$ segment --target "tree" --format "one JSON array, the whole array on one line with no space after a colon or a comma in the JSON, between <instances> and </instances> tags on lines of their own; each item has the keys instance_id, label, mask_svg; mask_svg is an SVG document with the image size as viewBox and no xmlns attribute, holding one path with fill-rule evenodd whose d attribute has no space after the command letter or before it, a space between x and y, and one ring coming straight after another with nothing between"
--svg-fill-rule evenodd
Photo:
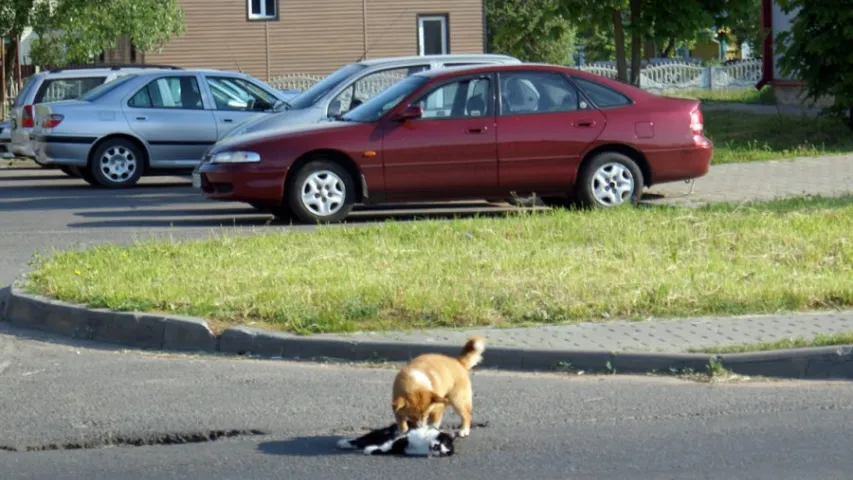
<instances>
[{"instance_id":1,"label":"tree","mask_svg":"<svg viewBox=\"0 0 853 480\"><path fill-rule=\"evenodd\" d=\"M25 28L29 25L34 4L34 0L3 0L0 4L0 42L4 37L16 38L22 34ZM13 64L18 55L13 43L13 47L5 52L5 65L0 70L6 72L6 79L0 79L0 81L7 81L12 76Z\"/></svg>"},{"instance_id":2,"label":"tree","mask_svg":"<svg viewBox=\"0 0 853 480\"><path fill-rule=\"evenodd\" d=\"M31 44L31 56L35 64L59 66L75 63L89 63L92 57L116 46L118 39L126 35L139 51L153 51L160 48L175 36L183 33L182 13L177 0L115 0L103 1L81 0L54 0L53 2L41 1L36 4L32 17L33 30L39 37Z\"/></svg>"},{"instance_id":3,"label":"tree","mask_svg":"<svg viewBox=\"0 0 853 480\"><path fill-rule=\"evenodd\" d=\"M848 127L853 128L853 52L850 46L853 42L853 29L849 28L853 20L853 0L839 0L829 3L800 0L776 0L786 14L796 13L792 20L789 30L777 35L775 48L781 55L779 66L784 75L797 77L805 83L807 98L815 101L825 96L834 97L835 105L828 110L838 113L846 111Z\"/></svg>"},{"instance_id":4,"label":"tree","mask_svg":"<svg viewBox=\"0 0 853 480\"><path fill-rule=\"evenodd\" d=\"M498 52L514 56L523 61L543 62L557 64L568 64L574 48L574 30L570 22L561 16L559 9L559 0L486 0L486 7L488 48L490 52Z\"/></svg>"}]
</instances>

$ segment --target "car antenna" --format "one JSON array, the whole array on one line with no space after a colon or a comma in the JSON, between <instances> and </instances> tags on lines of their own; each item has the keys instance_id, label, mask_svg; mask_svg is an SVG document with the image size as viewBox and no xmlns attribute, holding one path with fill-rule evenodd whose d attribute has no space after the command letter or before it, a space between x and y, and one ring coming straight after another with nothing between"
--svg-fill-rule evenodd
<instances>
[{"instance_id":1,"label":"car antenna","mask_svg":"<svg viewBox=\"0 0 853 480\"><path fill-rule=\"evenodd\" d=\"M230 45L231 44L226 43L227 47L228 45L229 53L231 54L233 61L234 61L237 68L238 72L243 73L236 56L233 53L233 51Z\"/></svg>"}]
</instances>

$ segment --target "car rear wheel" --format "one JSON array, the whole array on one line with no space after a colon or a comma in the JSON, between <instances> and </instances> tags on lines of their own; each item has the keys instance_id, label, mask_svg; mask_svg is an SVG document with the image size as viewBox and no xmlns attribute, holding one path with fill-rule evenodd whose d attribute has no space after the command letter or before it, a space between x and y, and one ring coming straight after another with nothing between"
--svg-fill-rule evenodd
<instances>
[{"instance_id":1,"label":"car rear wheel","mask_svg":"<svg viewBox=\"0 0 853 480\"><path fill-rule=\"evenodd\" d=\"M585 165L578 178L577 189L577 198L586 207L604 207L608 208L621 206L627 204L637 205L641 197L644 181L642 172L637 163L628 156L615 152L601 152L594 157Z\"/></svg>"},{"instance_id":2,"label":"car rear wheel","mask_svg":"<svg viewBox=\"0 0 853 480\"><path fill-rule=\"evenodd\" d=\"M142 175L144 167L144 162L142 154L137 146L128 140L120 139L109 139L99 147L90 161L88 169L91 176L97 185L108 188L124 188L132 186L138 182Z\"/></svg>"},{"instance_id":3,"label":"car rear wheel","mask_svg":"<svg viewBox=\"0 0 853 480\"><path fill-rule=\"evenodd\" d=\"M355 183L351 176L342 166L337 163L326 160L314 160L303 166L296 174L286 191L286 205L295 218L302 222L309 223L335 223L344 219L351 211L355 202Z\"/></svg>"}]
</instances>

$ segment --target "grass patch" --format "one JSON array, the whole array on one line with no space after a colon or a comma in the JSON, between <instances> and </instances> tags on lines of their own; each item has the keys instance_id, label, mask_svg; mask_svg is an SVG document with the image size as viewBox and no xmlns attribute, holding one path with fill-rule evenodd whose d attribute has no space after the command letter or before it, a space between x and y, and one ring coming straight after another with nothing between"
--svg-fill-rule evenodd
<instances>
[{"instance_id":1,"label":"grass patch","mask_svg":"<svg viewBox=\"0 0 853 480\"><path fill-rule=\"evenodd\" d=\"M359 228L322 227L311 233L291 232L243 236L225 236L190 242L146 240L129 247L109 245L37 258L26 288L62 300L110 309L170 312L204 317L224 325L254 322L296 333L339 332L366 329L397 329L601 321L606 319L763 313L853 306L853 204L815 198L809 212L788 211L771 202L765 206L693 209L657 207L590 211L521 212L502 218L479 218L449 221L393 222Z\"/></svg>"},{"instance_id":2,"label":"grass patch","mask_svg":"<svg viewBox=\"0 0 853 480\"><path fill-rule=\"evenodd\" d=\"M732 353L740 353L788 349L843 345L853 344L853 332L842 333L829 335L821 335L812 339L804 338L794 338L771 342L767 342L752 344L732 345L716 347L693 348L688 351L695 353L715 353L719 354Z\"/></svg>"},{"instance_id":3,"label":"grass patch","mask_svg":"<svg viewBox=\"0 0 853 480\"><path fill-rule=\"evenodd\" d=\"M698 99L704 103L736 103L766 105L775 105L776 101L771 87L765 87L760 90L753 88L744 88L717 90L702 89L682 90L675 90L665 91L663 95L686 98L694 98Z\"/></svg>"},{"instance_id":4,"label":"grass patch","mask_svg":"<svg viewBox=\"0 0 853 480\"><path fill-rule=\"evenodd\" d=\"M723 111L704 111L706 135L713 141L715 149L713 160L713 164L740 163L794 158L795 157L853 153L853 133L840 119L828 117L808 117L788 115L773 115L723 110Z\"/></svg>"}]
</instances>

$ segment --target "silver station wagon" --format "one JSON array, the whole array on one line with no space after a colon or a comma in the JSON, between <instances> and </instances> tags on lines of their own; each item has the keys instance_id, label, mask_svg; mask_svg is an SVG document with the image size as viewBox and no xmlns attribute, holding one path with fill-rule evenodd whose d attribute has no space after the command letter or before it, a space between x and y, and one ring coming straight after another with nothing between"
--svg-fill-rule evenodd
<instances>
[{"instance_id":1,"label":"silver station wagon","mask_svg":"<svg viewBox=\"0 0 853 480\"><path fill-rule=\"evenodd\" d=\"M92 185L114 188L133 186L144 174L187 171L198 165L205 151L241 121L259 113L269 114L286 108L289 95L249 75L229 71L188 69L128 75L96 87L77 99L35 105L35 125L31 137L36 158L41 163L65 166Z\"/></svg>"}]
</instances>

